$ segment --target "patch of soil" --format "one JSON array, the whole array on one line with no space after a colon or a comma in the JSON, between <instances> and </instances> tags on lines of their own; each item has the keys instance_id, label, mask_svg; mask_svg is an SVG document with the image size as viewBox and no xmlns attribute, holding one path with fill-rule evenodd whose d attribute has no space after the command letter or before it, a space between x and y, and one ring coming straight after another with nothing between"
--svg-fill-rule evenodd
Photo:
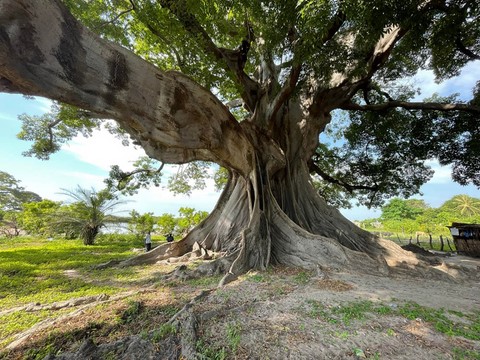
<instances>
[{"instance_id":1,"label":"patch of soil","mask_svg":"<svg viewBox=\"0 0 480 360\"><path fill-rule=\"evenodd\" d=\"M423 248L414 244L410 243L409 244L401 246L402 248L402 249L418 254L425 256L434 256L436 255Z\"/></svg>"}]
</instances>

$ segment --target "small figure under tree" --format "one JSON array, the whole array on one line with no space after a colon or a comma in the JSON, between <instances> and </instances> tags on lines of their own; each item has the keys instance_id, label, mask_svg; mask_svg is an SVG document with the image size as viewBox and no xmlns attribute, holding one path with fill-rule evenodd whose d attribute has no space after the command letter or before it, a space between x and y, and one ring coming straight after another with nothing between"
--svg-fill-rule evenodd
<instances>
[{"instance_id":1,"label":"small figure under tree","mask_svg":"<svg viewBox=\"0 0 480 360\"><path fill-rule=\"evenodd\" d=\"M151 250L152 246L151 236L150 232L147 232L146 236L145 237L145 248L146 252L149 252Z\"/></svg>"}]
</instances>

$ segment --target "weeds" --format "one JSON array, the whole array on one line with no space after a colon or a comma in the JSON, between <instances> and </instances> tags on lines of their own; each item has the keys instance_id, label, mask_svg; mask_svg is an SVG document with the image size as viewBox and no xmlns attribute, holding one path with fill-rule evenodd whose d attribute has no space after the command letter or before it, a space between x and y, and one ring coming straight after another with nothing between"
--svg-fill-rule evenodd
<instances>
[{"instance_id":1,"label":"weeds","mask_svg":"<svg viewBox=\"0 0 480 360\"><path fill-rule=\"evenodd\" d=\"M177 330L177 328L173 325L168 323L164 323L160 328L153 331L152 336L152 342L157 343L170 335L172 335L176 334Z\"/></svg>"},{"instance_id":2,"label":"weeds","mask_svg":"<svg viewBox=\"0 0 480 360\"><path fill-rule=\"evenodd\" d=\"M477 311L472 314L464 314L460 312L455 312L455 315L469 321L456 323L447 317L444 309L433 309L421 306L412 302L408 302L398 309L398 313L409 319L421 319L432 324L436 330L449 336L461 336L471 340L480 340L480 311Z\"/></svg>"},{"instance_id":3,"label":"weeds","mask_svg":"<svg viewBox=\"0 0 480 360\"><path fill-rule=\"evenodd\" d=\"M122 324L128 324L134 321L140 314L144 307L142 302L136 301L129 301L129 305L127 309L122 312L118 321Z\"/></svg>"},{"instance_id":4,"label":"weeds","mask_svg":"<svg viewBox=\"0 0 480 360\"><path fill-rule=\"evenodd\" d=\"M456 360L480 360L480 352L477 351L464 349L460 348L453 348L453 359Z\"/></svg>"},{"instance_id":5,"label":"weeds","mask_svg":"<svg viewBox=\"0 0 480 360\"><path fill-rule=\"evenodd\" d=\"M369 301L363 301L361 302L355 302L351 303L341 306L333 307L331 311L341 319L344 323L348 325L352 320L360 320L365 318L365 314L371 312L373 308L373 303Z\"/></svg>"},{"instance_id":6,"label":"weeds","mask_svg":"<svg viewBox=\"0 0 480 360\"><path fill-rule=\"evenodd\" d=\"M266 282L267 280L266 276L262 274L256 273L254 274L250 274L247 276L247 280L252 282L261 283Z\"/></svg>"},{"instance_id":7,"label":"weeds","mask_svg":"<svg viewBox=\"0 0 480 360\"><path fill-rule=\"evenodd\" d=\"M237 350L240 343L241 337L240 338L241 330L241 326L240 324L235 322L236 323L231 323L227 325L227 336L232 353L235 354Z\"/></svg>"},{"instance_id":8,"label":"weeds","mask_svg":"<svg viewBox=\"0 0 480 360\"><path fill-rule=\"evenodd\" d=\"M305 285L309 282L312 275L310 272L302 271L301 271L293 277L296 284L301 285Z\"/></svg>"},{"instance_id":9,"label":"weeds","mask_svg":"<svg viewBox=\"0 0 480 360\"><path fill-rule=\"evenodd\" d=\"M408 302L396 308L367 301L353 302L332 307L327 307L320 302L315 300L307 300L307 308L306 312L309 317L319 319L332 323L342 322L343 324L348 325L354 320L361 320L366 318L368 314L391 315L402 316L411 320L420 319L431 324L439 332L449 336L461 336L467 339L474 340L480 340L480 310L470 314L464 314L460 312L455 312L456 316L460 317L464 320L460 322L455 322L447 317L446 313L452 313L442 309L434 309L422 306L413 302ZM394 330L388 329L386 335L395 335Z\"/></svg>"},{"instance_id":10,"label":"weeds","mask_svg":"<svg viewBox=\"0 0 480 360\"><path fill-rule=\"evenodd\" d=\"M313 300L307 300L307 304L309 305L309 309L307 311L307 316L311 317L312 318L319 318L328 321L333 320L331 319L329 310L319 301Z\"/></svg>"},{"instance_id":11,"label":"weeds","mask_svg":"<svg viewBox=\"0 0 480 360\"><path fill-rule=\"evenodd\" d=\"M199 360L225 360L229 357L225 348L215 348L211 347L208 345L202 340L198 340L196 344L197 356Z\"/></svg>"},{"instance_id":12,"label":"weeds","mask_svg":"<svg viewBox=\"0 0 480 360\"><path fill-rule=\"evenodd\" d=\"M55 344L50 343L38 349L31 349L27 351L25 358L31 360L42 360L46 357L51 354L55 354L57 350L56 349L54 345Z\"/></svg>"}]
</instances>

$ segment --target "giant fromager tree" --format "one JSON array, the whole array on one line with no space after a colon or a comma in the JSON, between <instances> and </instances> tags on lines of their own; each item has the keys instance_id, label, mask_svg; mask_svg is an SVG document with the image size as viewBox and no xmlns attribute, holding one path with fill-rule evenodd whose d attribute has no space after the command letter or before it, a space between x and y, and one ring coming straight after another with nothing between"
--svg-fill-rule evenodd
<instances>
[{"instance_id":1,"label":"giant fromager tree","mask_svg":"<svg viewBox=\"0 0 480 360\"><path fill-rule=\"evenodd\" d=\"M357 228L321 198L310 177L316 173L323 181L357 194L375 204L385 195L411 195L431 176L423 160L434 158L453 166L456 181L479 185L479 103L477 91L470 102L437 96L424 102L412 101L414 93L400 81L422 69L433 69L439 81L458 74L463 65L480 58L479 2L465 0L345 1L171 0L0 0L0 91L44 96L79 108L84 117L115 120L151 157L164 163L181 164L197 161L213 162L228 170L229 179L212 214L179 242L163 246L135 261L153 261L190 252L194 243L223 254L207 271L223 271L226 281L250 269L263 269L271 263L308 267L358 268L374 271L395 263L395 257L404 256L399 250ZM336 109L349 112L343 141L335 149L319 142Z\"/></svg>"}]
</instances>

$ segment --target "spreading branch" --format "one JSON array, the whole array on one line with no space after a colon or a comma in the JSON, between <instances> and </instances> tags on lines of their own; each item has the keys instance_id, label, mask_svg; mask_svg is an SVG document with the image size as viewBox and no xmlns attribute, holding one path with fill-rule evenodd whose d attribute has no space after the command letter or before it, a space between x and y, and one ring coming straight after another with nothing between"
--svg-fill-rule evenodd
<instances>
[{"instance_id":1,"label":"spreading branch","mask_svg":"<svg viewBox=\"0 0 480 360\"><path fill-rule=\"evenodd\" d=\"M174 1L172 0L159 0L160 5L168 10L176 16L187 32L196 38L206 52L212 55L223 63L224 68L233 75L237 83L241 86L243 90L241 94L246 106L250 111L254 110L259 90L259 85L244 72L244 68L247 55L254 37L251 27L247 24L247 35L238 49L234 50L217 47L213 41L194 15L189 11L185 0Z\"/></svg>"},{"instance_id":2,"label":"spreading branch","mask_svg":"<svg viewBox=\"0 0 480 360\"><path fill-rule=\"evenodd\" d=\"M472 60L480 60L480 55L476 54L472 51L466 47L459 37L457 37L456 42L456 47L458 51L459 51L468 57Z\"/></svg>"},{"instance_id":3,"label":"spreading branch","mask_svg":"<svg viewBox=\"0 0 480 360\"><path fill-rule=\"evenodd\" d=\"M110 172L110 176L116 181L116 188L120 190L124 190L128 184L136 175L141 174L148 177L152 177L154 175L159 174L164 167L165 163L161 163L161 165L157 169L149 168L148 169L140 168L127 172L121 171L115 172L117 173Z\"/></svg>"},{"instance_id":4,"label":"spreading branch","mask_svg":"<svg viewBox=\"0 0 480 360\"><path fill-rule=\"evenodd\" d=\"M291 68L290 74L288 79L285 84L281 90L277 95L272 104L269 116L268 116L270 121L274 119L278 111L287 100L289 99L295 88L301 73L301 69L302 69L301 65L296 65Z\"/></svg>"},{"instance_id":5,"label":"spreading branch","mask_svg":"<svg viewBox=\"0 0 480 360\"><path fill-rule=\"evenodd\" d=\"M380 191L380 186L376 184L372 186L364 185L354 185L347 183L340 179L335 178L325 172L312 161L309 164L309 168L310 172L316 173L318 175L324 180L332 184L335 184L341 186L351 194L356 190L366 190L374 192Z\"/></svg>"},{"instance_id":6,"label":"spreading branch","mask_svg":"<svg viewBox=\"0 0 480 360\"><path fill-rule=\"evenodd\" d=\"M463 111L475 114L480 114L480 107L472 105L464 104L445 104L429 102L416 102L394 101L384 102L386 103L376 104L372 104L362 105L351 102L347 102L339 107L344 110L369 111L384 111L390 109L397 108L401 108L409 110L423 110L452 111Z\"/></svg>"},{"instance_id":7,"label":"spreading branch","mask_svg":"<svg viewBox=\"0 0 480 360\"><path fill-rule=\"evenodd\" d=\"M133 1L132 0L130 1L131 7L128 9L124 10L120 12L110 20L108 21L106 21L99 25L97 28L101 28L109 24L111 24L115 23L118 19L127 14L135 10L135 5Z\"/></svg>"}]
</instances>

